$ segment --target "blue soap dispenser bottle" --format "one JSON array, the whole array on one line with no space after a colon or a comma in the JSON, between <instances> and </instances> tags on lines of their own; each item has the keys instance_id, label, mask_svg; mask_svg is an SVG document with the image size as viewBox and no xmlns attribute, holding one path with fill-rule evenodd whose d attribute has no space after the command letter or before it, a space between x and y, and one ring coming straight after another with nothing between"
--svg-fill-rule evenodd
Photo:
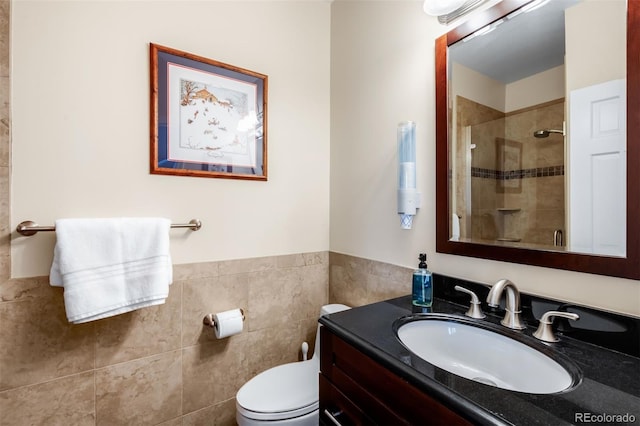
<instances>
[{"instance_id":1,"label":"blue soap dispenser bottle","mask_svg":"<svg viewBox=\"0 0 640 426\"><path fill-rule=\"evenodd\" d=\"M427 268L426 257L426 253L419 253L419 263L418 268L413 272L412 291L412 303L414 306L427 307L431 307L433 298L432 273Z\"/></svg>"}]
</instances>

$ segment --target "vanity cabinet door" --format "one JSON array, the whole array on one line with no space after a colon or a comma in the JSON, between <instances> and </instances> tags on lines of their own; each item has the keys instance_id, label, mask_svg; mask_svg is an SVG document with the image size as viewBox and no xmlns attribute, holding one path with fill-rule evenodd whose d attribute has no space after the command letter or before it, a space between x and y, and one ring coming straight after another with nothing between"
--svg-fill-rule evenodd
<instances>
[{"instance_id":1,"label":"vanity cabinet door","mask_svg":"<svg viewBox=\"0 0 640 426\"><path fill-rule=\"evenodd\" d=\"M325 377L321 374L319 379L320 416L322 425L326 426L369 425L376 423L370 418L357 406Z\"/></svg>"},{"instance_id":2,"label":"vanity cabinet door","mask_svg":"<svg viewBox=\"0 0 640 426\"><path fill-rule=\"evenodd\" d=\"M321 417L326 409L331 413L338 413L346 420L340 424L423 425L472 425L468 421L413 386L329 331L326 327L321 327L321 346L320 409Z\"/></svg>"}]
</instances>

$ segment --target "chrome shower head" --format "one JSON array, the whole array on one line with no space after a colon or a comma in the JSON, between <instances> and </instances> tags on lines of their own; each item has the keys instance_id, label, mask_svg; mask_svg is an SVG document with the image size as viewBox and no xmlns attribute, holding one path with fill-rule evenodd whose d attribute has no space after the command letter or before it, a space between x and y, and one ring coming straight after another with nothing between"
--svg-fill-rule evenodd
<instances>
[{"instance_id":1,"label":"chrome shower head","mask_svg":"<svg viewBox=\"0 0 640 426\"><path fill-rule=\"evenodd\" d=\"M548 129L541 129L543 130L538 130L533 133L533 136L537 138L547 138L551 133L555 133L562 134L564 137L564 131L562 130Z\"/></svg>"}]
</instances>

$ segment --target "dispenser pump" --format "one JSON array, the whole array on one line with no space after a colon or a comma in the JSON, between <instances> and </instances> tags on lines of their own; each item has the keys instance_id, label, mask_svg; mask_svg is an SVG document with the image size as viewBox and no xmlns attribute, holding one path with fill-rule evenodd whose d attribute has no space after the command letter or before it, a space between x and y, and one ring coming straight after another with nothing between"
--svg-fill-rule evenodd
<instances>
[{"instance_id":1,"label":"dispenser pump","mask_svg":"<svg viewBox=\"0 0 640 426\"><path fill-rule=\"evenodd\" d=\"M426 258L427 258L425 253L420 253L419 256L419 262L420 260L418 267L420 269L427 269L427 267Z\"/></svg>"}]
</instances>

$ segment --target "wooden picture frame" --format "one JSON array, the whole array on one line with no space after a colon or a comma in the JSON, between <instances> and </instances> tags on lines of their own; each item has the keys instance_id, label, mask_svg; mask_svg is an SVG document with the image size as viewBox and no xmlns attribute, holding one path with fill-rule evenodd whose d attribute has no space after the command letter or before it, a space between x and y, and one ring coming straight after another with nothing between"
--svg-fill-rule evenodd
<instances>
[{"instance_id":1,"label":"wooden picture frame","mask_svg":"<svg viewBox=\"0 0 640 426\"><path fill-rule=\"evenodd\" d=\"M267 99L268 77L262 74L174 49L150 43L151 94L150 99L151 120L150 127L150 173L157 174L220 178L267 180Z\"/></svg>"}]
</instances>

